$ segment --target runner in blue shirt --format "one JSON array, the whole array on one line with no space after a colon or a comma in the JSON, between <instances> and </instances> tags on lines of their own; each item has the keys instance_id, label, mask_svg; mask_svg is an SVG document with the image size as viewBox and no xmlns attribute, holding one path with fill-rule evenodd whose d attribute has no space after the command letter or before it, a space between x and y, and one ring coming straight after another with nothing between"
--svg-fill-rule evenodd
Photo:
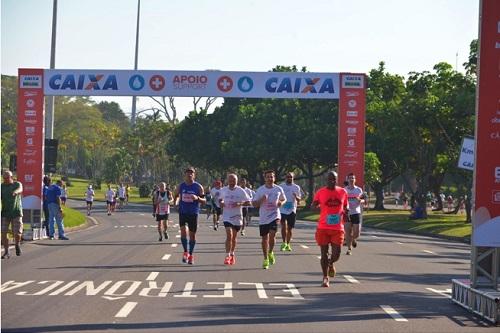
<instances>
[{"instance_id":1,"label":"runner in blue shirt","mask_svg":"<svg viewBox=\"0 0 500 333\"><path fill-rule=\"evenodd\" d=\"M200 210L200 204L205 204L206 202L204 190L201 184L194 181L195 177L195 169L192 167L188 167L185 171L185 180L176 190L174 197L174 203L178 198L179 216L179 224L181 232L181 241L184 251L182 261L184 263L193 264L194 260L193 253L196 242L196 234L198 222L198 217ZM189 252L188 249L187 231L189 231Z\"/></svg>"}]
</instances>

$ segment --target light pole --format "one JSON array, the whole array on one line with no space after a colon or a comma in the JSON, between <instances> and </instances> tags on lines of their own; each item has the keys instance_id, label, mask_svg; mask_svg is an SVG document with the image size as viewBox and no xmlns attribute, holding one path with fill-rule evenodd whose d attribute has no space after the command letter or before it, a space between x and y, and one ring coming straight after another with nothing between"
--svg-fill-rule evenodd
<instances>
[{"instance_id":1,"label":"light pole","mask_svg":"<svg viewBox=\"0 0 500 333\"><path fill-rule=\"evenodd\" d=\"M138 64L138 53L139 33L140 13L140 0L138 0L137 16L136 33L135 55L134 68L134 70L137 70ZM131 119L131 123L132 127L135 127L136 121L136 103L137 97L133 95L132 104Z\"/></svg>"},{"instance_id":2,"label":"light pole","mask_svg":"<svg viewBox=\"0 0 500 333\"><path fill-rule=\"evenodd\" d=\"M46 130L45 137L49 139L53 139L54 133L54 96L49 96L47 100L46 126ZM55 69L55 59L56 37L57 13L57 0L53 0L53 12L52 29L51 50L50 65L50 69Z\"/></svg>"}]
</instances>

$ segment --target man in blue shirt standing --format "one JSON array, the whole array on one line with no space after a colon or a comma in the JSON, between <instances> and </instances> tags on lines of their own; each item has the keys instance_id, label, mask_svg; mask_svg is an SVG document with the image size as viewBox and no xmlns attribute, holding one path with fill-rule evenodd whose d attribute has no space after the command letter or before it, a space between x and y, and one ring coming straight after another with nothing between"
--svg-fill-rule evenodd
<instances>
[{"instance_id":1,"label":"man in blue shirt standing","mask_svg":"<svg viewBox=\"0 0 500 333\"><path fill-rule=\"evenodd\" d=\"M49 187L46 192L46 198L48 206L49 212L49 238L54 240L54 232L55 234L54 226L54 222L57 222L59 240L68 240L64 233L64 229L62 213L61 198L60 200L61 193L62 181L58 180L57 182Z\"/></svg>"}]
</instances>

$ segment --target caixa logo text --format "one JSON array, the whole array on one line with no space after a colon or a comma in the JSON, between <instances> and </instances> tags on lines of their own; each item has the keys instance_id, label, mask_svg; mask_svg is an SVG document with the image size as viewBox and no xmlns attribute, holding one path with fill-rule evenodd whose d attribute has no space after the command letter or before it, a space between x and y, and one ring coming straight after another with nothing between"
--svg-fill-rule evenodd
<instances>
[{"instance_id":1,"label":"caixa logo text","mask_svg":"<svg viewBox=\"0 0 500 333\"><path fill-rule=\"evenodd\" d=\"M58 90L117 90L117 81L115 75L110 75L106 76L102 74L92 75L94 74L81 74L77 76L70 74L64 76L60 74L56 74L51 77L49 81L49 85L51 89Z\"/></svg>"},{"instance_id":2,"label":"caixa logo text","mask_svg":"<svg viewBox=\"0 0 500 333\"><path fill-rule=\"evenodd\" d=\"M268 92L273 93L320 93L331 93L331 94L335 93L335 89L332 78L328 78L321 80L321 78L281 78L273 77L266 80L265 88Z\"/></svg>"}]
</instances>

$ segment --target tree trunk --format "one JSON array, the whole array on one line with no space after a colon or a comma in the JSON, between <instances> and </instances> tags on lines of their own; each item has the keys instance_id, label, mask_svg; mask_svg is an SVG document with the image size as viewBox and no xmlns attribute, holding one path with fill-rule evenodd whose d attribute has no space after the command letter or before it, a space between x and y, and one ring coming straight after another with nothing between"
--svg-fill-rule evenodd
<instances>
[{"instance_id":1,"label":"tree trunk","mask_svg":"<svg viewBox=\"0 0 500 333\"><path fill-rule=\"evenodd\" d=\"M373 188L375 195L376 199L374 208L372 209L375 210L385 210L384 203L384 195L383 191L384 187L383 183L377 182L373 184Z\"/></svg>"},{"instance_id":2,"label":"tree trunk","mask_svg":"<svg viewBox=\"0 0 500 333\"><path fill-rule=\"evenodd\" d=\"M466 222L471 223L471 212L472 208L471 199L470 200L471 196L469 195L467 195L467 198L465 200L465 204L466 218Z\"/></svg>"},{"instance_id":3,"label":"tree trunk","mask_svg":"<svg viewBox=\"0 0 500 333\"><path fill-rule=\"evenodd\" d=\"M307 180L308 190L308 195L306 199L306 204L305 208L310 210L313 199L314 193L314 181L313 166L311 162L307 163L307 176L308 182Z\"/></svg>"}]
</instances>

